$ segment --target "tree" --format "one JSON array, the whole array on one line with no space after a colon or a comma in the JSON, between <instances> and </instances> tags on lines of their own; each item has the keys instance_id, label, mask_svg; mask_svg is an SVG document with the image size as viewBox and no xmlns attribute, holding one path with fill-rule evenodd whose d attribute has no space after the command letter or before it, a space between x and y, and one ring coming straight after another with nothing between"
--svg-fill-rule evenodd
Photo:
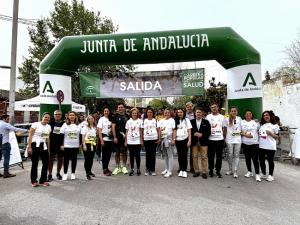
<instances>
[{"instance_id":1,"label":"tree","mask_svg":"<svg viewBox=\"0 0 300 225\"><path fill-rule=\"evenodd\" d=\"M162 109L166 108L170 108L171 106L169 102L166 101L168 100L162 99L163 100L159 99L154 99L150 101L149 104L154 110Z\"/></svg>"},{"instance_id":2,"label":"tree","mask_svg":"<svg viewBox=\"0 0 300 225\"><path fill-rule=\"evenodd\" d=\"M112 20L106 17L101 17L99 12L92 11L85 8L82 1L72 0L71 4L65 0L56 0L54 4L54 10L51 12L49 17L43 18L37 21L37 25L33 28L29 28L29 32L31 44L29 48L29 57L24 59L24 61L19 69L20 73L20 79L24 81L26 87L20 91L28 97L33 97L38 95L39 85L39 65L43 59L50 51L64 36L96 34L107 34L117 32L118 27L113 24ZM122 66L94 65L96 66L82 66L76 71L71 71L74 73L71 75L72 81L72 95L73 101L86 104L90 111L94 111L103 100L98 100L80 97L79 76L79 72L99 72L99 75L105 71L130 71L134 69L132 65Z\"/></svg>"},{"instance_id":3,"label":"tree","mask_svg":"<svg viewBox=\"0 0 300 225\"><path fill-rule=\"evenodd\" d=\"M297 39L291 43L291 45L285 49L286 54L287 53L289 60L291 64L292 65L288 67L293 68L291 69L295 70L297 76L299 76L300 72L300 33L299 31Z\"/></svg>"}]
</instances>

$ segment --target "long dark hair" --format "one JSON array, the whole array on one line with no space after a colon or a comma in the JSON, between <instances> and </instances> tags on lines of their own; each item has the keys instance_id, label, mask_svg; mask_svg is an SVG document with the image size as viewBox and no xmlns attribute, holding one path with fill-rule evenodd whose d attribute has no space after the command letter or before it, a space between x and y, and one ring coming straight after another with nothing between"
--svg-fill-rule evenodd
<instances>
[{"instance_id":1,"label":"long dark hair","mask_svg":"<svg viewBox=\"0 0 300 225\"><path fill-rule=\"evenodd\" d=\"M176 113L175 120L175 129L177 129L177 127L180 123L180 119L178 115L178 110L184 111L183 112L183 116L182 120L185 120L186 116L186 113L184 109L182 108L178 108Z\"/></svg>"},{"instance_id":2,"label":"long dark hair","mask_svg":"<svg viewBox=\"0 0 300 225\"><path fill-rule=\"evenodd\" d=\"M104 110L107 109L109 110L109 114L108 119L110 121L112 121L112 113L109 107L108 106L104 106L103 109L103 118L104 116ZM117 104L120 105L122 104Z\"/></svg>"},{"instance_id":3,"label":"long dark hair","mask_svg":"<svg viewBox=\"0 0 300 225\"><path fill-rule=\"evenodd\" d=\"M267 110L263 112L261 117L260 124L262 125L266 123L266 121L264 119L264 114L267 113L269 114L270 118L270 123L272 124L276 124L275 115L273 111L269 111Z\"/></svg>"}]
</instances>

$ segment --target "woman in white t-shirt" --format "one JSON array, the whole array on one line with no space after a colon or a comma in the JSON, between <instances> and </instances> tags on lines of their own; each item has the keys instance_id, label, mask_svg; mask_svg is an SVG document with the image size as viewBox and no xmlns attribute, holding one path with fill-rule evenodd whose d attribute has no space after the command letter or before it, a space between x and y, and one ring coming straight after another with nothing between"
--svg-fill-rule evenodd
<instances>
[{"instance_id":1,"label":"woman in white t-shirt","mask_svg":"<svg viewBox=\"0 0 300 225\"><path fill-rule=\"evenodd\" d=\"M134 174L134 158L135 158L137 166L137 174L139 177L141 173L140 170L140 163L141 159L140 155L141 147L143 144L141 127L142 125L142 120L138 118L138 114L139 112L137 108L133 108L130 112L131 117L126 123L125 127L126 131L125 140L125 146L127 146L129 150L130 158L131 172L130 170L129 176L133 176Z\"/></svg>"},{"instance_id":2,"label":"woman in white t-shirt","mask_svg":"<svg viewBox=\"0 0 300 225\"><path fill-rule=\"evenodd\" d=\"M259 160L262 173L262 178L266 179L267 181L272 182L274 179L273 175L274 167L274 157L276 149L276 139L278 139L279 126L276 123L275 116L273 112L269 111L264 111L261 119L259 133ZM269 174L270 175L266 176L266 172L265 157L267 154L267 158L269 166Z\"/></svg>"},{"instance_id":3,"label":"woman in white t-shirt","mask_svg":"<svg viewBox=\"0 0 300 225\"><path fill-rule=\"evenodd\" d=\"M176 138L175 142L178 154L179 171L180 171L178 175L180 177L187 178L187 158L188 148L190 148L191 144L191 129L192 127L189 119L187 118L186 118L184 110L180 108L180 109L177 110L177 113L175 118L175 122Z\"/></svg>"},{"instance_id":4,"label":"woman in white t-shirt","mask_svg":"<svg viewBox=\"0 0 300 225\"><path fill-rule=\"evenodd\" d=\"M104 107L103 111L103 115L99 120L97 125L100 142L102 149L102 160L103 174L106 176L111 176L112 172L108 168L111 156L112 151L114 147L113 143L112 124L111 119L110 110L108 107Z\"/></svg>"},{"instance_id":5,"label":"woman in white t-shirt","mask_svg":"<svg viewBox=\"0 0 300 225\"><path fill-rule=\"evenodd\" d=\"M146 112L147 118L145 118L142 124L142 128L143 138L146 154L146 169L145 176L151 175L155 176L156 174L155 170L156 156L156 148L158 143L159 145L161 140L160 137L160 133L157 121L154 117L154 111L152 108L148 108Z\"/></svg>"},{"instance_id":6,"label":"woman in white t-shirt","mask_svg":"<svg viewBox=\"0 0 300 225\"><path fill-rule=\"evenodd\" d=\"M62 180L67 180L68 176L68 169L70 159L71 161L71 180L72 180L76 179L75 174L77 163L77 155L79 151L80 141L80 126L75 112L72 111L68 113L68 115L66 121L61 128L60 131L61 134L64 134L64 139L63 144L60 149L64 151L64 174Z\"/></svg>"},{"instance_id":7,"label":"woman in white t-shirt","mask_svg":"<svg viewBox=\"0 0 300 225\"><path fill-rule=\"evenodd\" d=\"M248 172L245 175L246 179L253 176L251 165L251 160L252 160L255 170L255 174L256 174L255 178L257 182L261 181L259 174L258 150L258 134L259 124L255 121L253 119L253 115L251 110L247 110L245 114L245 118L246 119L242 120L241 126L242 144L242 148L245 155L245 159Z\"/></svg>"},{"instance_id":8,"label":"woman in white t-shirt","mask_svg":"<svg viewBox=\"0 0 300 225\"><path fill-rule=\"evenodd\" d=\"M48 124L50 120L50 114L48 113L44 113L41 121L40 122L36 122L32 124L30 129L28 141L28 154L31 155L32 166L31 167L31 183L33 187L37 187L38 185L37 177L38 173L37 171L38 167L39 158L43 159L42 160L42 165L41 174L40 178L39 183L44 186L49 186L49 183L47 181L47 174L49 158L49 138L51 130L51 128L49 124Z\"/></svg>"},{"instance_id":9,"label":"woman in white t-shirt","mask_svg":"<svg viewBox=\"0 0 300 225\"><path fill-rule=\"evenodd\" d=\"M172 175L173 165L173 158L175 143L176 134L175 129L175 121L172 117L171 119L170 110L165 108L164 113L164 118L159 121L159 125L161 134L161 141L162 139L161 146L162 150L164 159L165 159L165 169L161 174L165 177L169 177Z\"/></svg>"},{"instance_id":10,"label":"woman in white t-shirt","mask_svg":"<svg viewBox=\"0 0 300 225\"><path fill-rule=\"evenodd\" d=\"M90 114L87 118L86 125L81 128L82 139L83 149L84 159L85 157L84 167L86 172L86 176L88 180L91 180L91 177L95 177L94 173L92 173L93 160L94 158L95 152L97 148L97 131L94 117Z\"/></svg>"},{"instance_id":11,"label":"woman in white t-shirt","mask_svg":"<svg viewBox=\"0 0 300 225\"><path fill-rule=\"evenodd\" d=\"M227 174L225 175L233 175L234 178L238 178L239 158L241 147L241 119L238 115L237 117L238 112L236 107L231 107L230 110L229 118L225 118L224 123L224 131L226 135L226 136L225 140L227 145L228 151L228 157L229 171L225 173Z\"/></svg>"}]
</instances>

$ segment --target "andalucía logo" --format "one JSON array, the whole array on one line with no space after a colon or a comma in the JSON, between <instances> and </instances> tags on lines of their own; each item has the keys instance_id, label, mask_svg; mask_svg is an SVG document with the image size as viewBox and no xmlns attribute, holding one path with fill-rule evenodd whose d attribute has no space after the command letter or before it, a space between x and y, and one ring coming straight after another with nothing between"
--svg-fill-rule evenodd
<instances>
[{"instance_id":1,"label":"andaluc\u00eda logo","mask_svg":"<svg viewBox=\"0 0 300 225\"><path fill-rule=\"evenodd\" d=\"M95 95L96 93L95 87L93 86L87 86L85 90L86 90L86 95Z\"/></svg>"},{"instance_id":2,"label":"andaluc\u00eda logo","mask_svg":"<svg viewBox=\"0 0 300 225\"><path fill-rule=\"evenodd\" d=\"M245 85L250 85L257 86L254 78L252 74L252 73L249 72L247 75L243 84L243 87L247 86Z\"/></svg>"},{"instance_id":3,"label":"andaluc\u00eda logo","mask_svg":"<svg viewBox=\"0 0 300 225\"><path fill-rule=\"evenodd\" d=\"M45 91L49 93L52 93L53 95L54 92L51 84L50 81L46 81L45 85L43 89L43 93L45 93Z\"/></svg>"}]
</instances>

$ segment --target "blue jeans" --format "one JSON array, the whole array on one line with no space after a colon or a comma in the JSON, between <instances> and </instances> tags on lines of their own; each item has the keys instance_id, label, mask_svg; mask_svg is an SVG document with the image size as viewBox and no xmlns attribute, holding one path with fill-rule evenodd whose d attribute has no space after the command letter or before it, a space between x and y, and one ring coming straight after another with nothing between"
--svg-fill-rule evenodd
<instances>
[{"instance_id":1,"label":"blue jeans","mask_svg":"<svg viewBox=\"0 0 300 225\"><path fill-rule=\"evenodd\" d=\"M2 151L4 159L3 165L4 169L4 174L8 173L9 169L9 165L10 157L11 147L10 143L6 143L2 145Z\"/></svg>"}]
</instances>

